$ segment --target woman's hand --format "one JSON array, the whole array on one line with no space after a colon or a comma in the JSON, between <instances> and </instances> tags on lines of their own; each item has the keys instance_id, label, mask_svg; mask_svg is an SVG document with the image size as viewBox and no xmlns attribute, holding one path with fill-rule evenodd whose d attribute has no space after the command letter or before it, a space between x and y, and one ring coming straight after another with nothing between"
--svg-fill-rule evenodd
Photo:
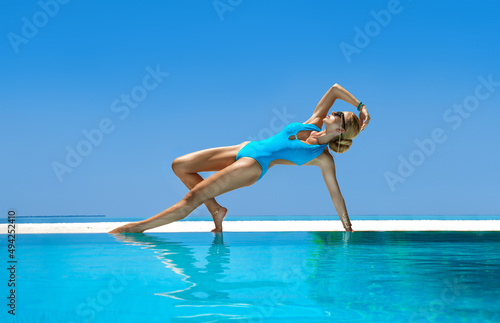
<instances>
[{"instance_id":1,"label":"woman's hand","mask_svg":"<svg viewBox=\"0 0 500 323\"><path fill-rule=\"evenodd\" d=\"M137 224L133 223L129 223L127 224L126 224L114 229L114 230L107 232L110 233L114 234L119 233L143 233L144 230L140 229Z\"/></svg>"},{"instance_id":2,"label":"woman's hand","mask_svg":"<svg viewBox=\"0 0 500 323\"><path fill-rule=\"evenodd\" d=\"M365 105L362 105L360 109L360 113L359 116L361 123L361 131L363 131L371 120L370 116L367 110Z\"/></svg>"}]
</instances>

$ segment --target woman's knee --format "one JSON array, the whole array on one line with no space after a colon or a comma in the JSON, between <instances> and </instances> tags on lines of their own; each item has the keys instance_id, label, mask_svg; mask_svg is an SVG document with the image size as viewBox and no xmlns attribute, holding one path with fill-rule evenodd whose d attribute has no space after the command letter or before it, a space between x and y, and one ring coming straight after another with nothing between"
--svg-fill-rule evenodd
<instances>
[{"instance_id":1,"label":"woman's knee","mask_svg":"<svg viewBox=\"0 0 500 323\"><path fill-rule=\"evenodd\" d=\"M186 194L185 198L189 205L193 205L197 207L209 200L225 192L224 186L228 184L223 179L219 179L215 181L211 181L207 186L204 182L199 183L195 186Z\"/></svg>"},{"instance_id":2,"label":"woman's knee","mask_svg":"<svg viewBox=\"0 0 500 323\"><path fill-rule=\"evenodd\" d=\"M202 204L207 200L210 199L203 192L202 190L198 189L195 187L188 192L184 198L188 205L192 206L192 207L196 208Z\"/></svg>"},{"instance_id":3,"label":"woman's knee","mask_svg":"<svg viewBox=\"0 0 500 323\"><path fill-rule=\"evenodd\" d=\"M171 166L173 171L175 174L179 174L185 172L186 170L186 166L187 162L183 155L182 157L178 157L173 161Z\"/></svg>"}]
</instances>

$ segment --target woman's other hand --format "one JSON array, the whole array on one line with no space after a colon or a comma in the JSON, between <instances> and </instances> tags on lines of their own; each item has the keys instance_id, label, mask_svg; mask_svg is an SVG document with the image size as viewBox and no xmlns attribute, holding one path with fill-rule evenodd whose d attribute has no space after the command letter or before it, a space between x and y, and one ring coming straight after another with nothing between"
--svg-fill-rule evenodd
<instances>
[{"instance_id":1,"label":"woman's other hand","mask_svg":"<svg viewBox=\"0 0 500 323\"><path fill-rule=\"evenodd\" d=\"M371 120L370 116L367 110L365 105L362 105L360 109L359 117L361 122L361 131L363 131Z\"/></svg>"}]
</instances>

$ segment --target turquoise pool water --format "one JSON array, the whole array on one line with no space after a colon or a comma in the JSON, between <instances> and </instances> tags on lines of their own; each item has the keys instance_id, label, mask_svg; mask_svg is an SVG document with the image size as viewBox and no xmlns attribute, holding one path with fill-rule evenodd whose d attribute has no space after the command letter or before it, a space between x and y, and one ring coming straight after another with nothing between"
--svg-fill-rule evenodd
<instances>
[{"instance_id":1,"label":"turquoise pool water","mask_svg":"<svg viewBox=\"0 0 500 323\"><path fill-rule=\"evenodd\" d=\"M117 238L108 234L68 234L18 235L16 242L16 321L11 317L4 305L0 317L3 322L270 322L500 322L500 256L500 232L292 232L234 233L228 232L220 236L209 233L155 233L122 235ZM6 250L6 235L1 235L2 250ZM7 287L1 289L4 301L7 296Z\"/></svg>"}]
</instances>

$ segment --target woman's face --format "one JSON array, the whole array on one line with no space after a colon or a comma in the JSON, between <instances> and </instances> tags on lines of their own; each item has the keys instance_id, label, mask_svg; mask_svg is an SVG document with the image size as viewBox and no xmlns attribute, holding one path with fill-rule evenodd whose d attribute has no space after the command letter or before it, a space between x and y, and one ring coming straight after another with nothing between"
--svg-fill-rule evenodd
<instances>
[{"instance_id":1,"label":"woman's face","mask_svg":"<svg viewBox=\"0 0 500 323\"><path fill-rule=\"evenodd\" d=\"M344 125L345 127L345 119L348 112L335 112L335 111L323 118L323 121L325 125L325 129L329 132L336 132L341 133L345 132Z\"/></svg>"}]
</instances>

